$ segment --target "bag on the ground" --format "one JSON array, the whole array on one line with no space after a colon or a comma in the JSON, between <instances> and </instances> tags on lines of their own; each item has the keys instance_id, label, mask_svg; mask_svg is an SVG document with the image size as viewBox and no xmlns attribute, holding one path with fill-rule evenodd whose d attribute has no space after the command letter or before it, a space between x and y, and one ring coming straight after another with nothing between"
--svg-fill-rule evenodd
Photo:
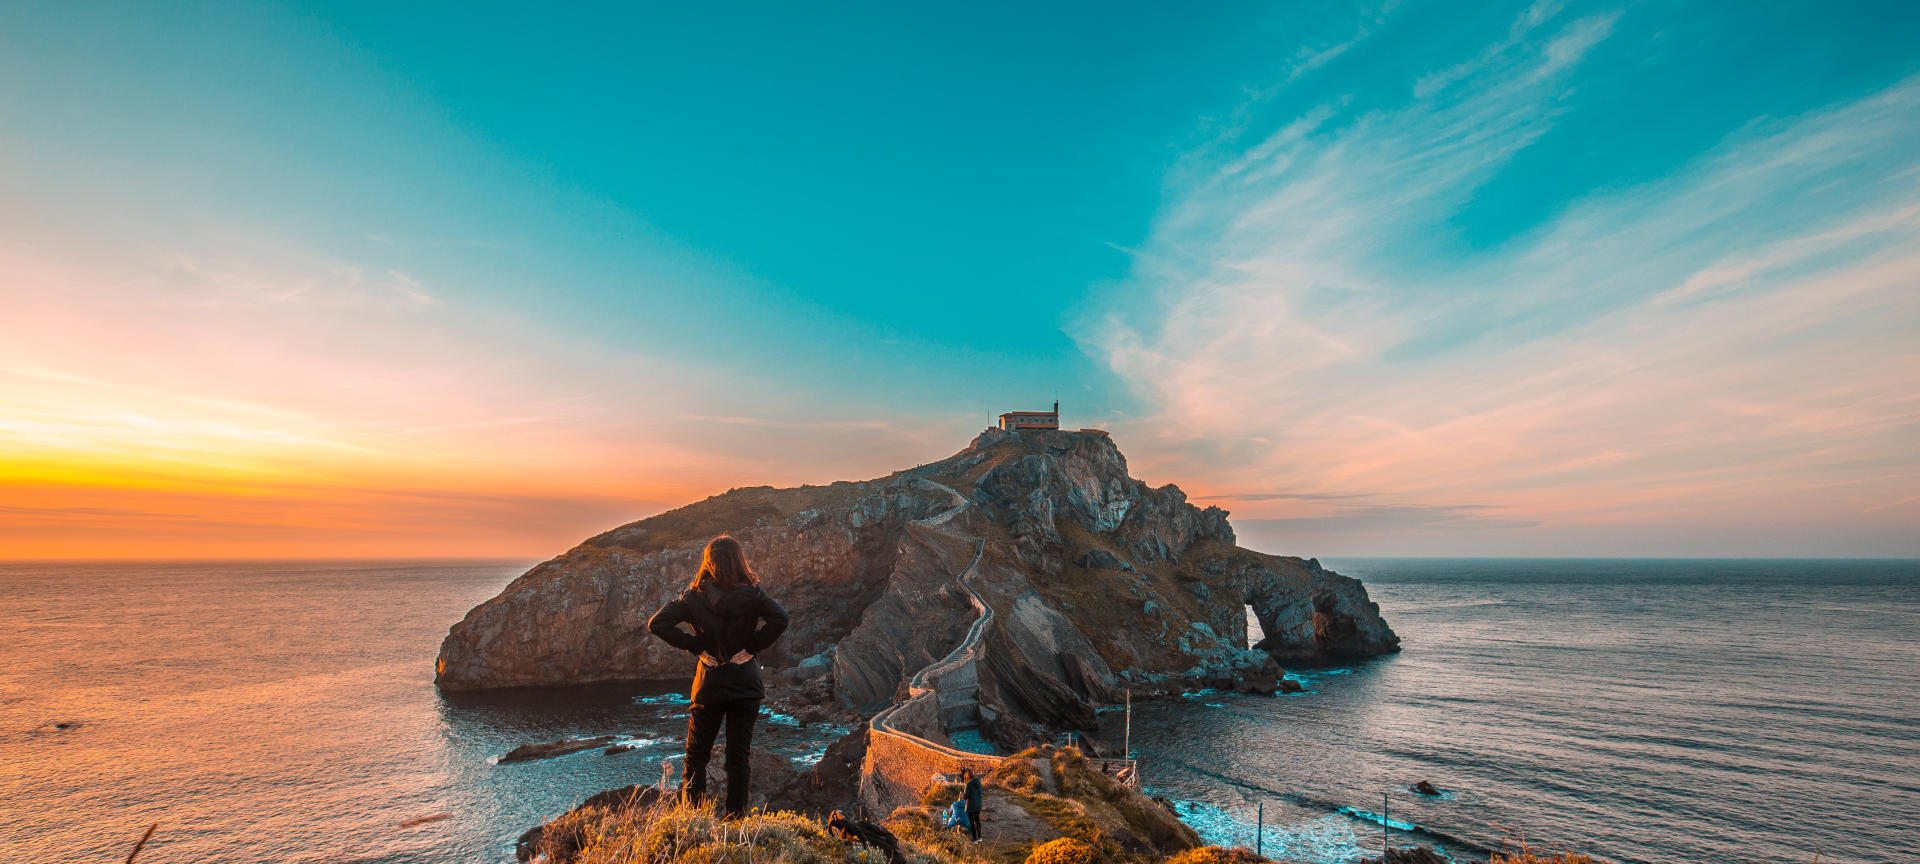
<instances>
[{"instance_id":1,"label":"bag on the ground","mask_svg":"<svg viewBox=\"0 0 1920 864\"><path fill-rule=\"evenodd\" d=\"M844 839L877 849L885 854L888 864L906 864L906 859L900 850L898 840L889 830L871 821L851 819L840 811L833 811L828 820L828 828Z\"/></svg>"}]
</instances>

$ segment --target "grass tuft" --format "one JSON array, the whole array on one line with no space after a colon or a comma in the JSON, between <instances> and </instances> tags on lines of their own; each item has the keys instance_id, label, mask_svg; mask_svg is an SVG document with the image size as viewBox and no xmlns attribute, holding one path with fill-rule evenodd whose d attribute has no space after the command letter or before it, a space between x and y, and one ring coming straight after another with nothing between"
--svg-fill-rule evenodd
<instances>
[{"instance_id":1,"label":"grass tuft","mask_svg":"<svg viewBox=\"0 0 1920 864\"><path fill-rule=\"evenodd\" d=\"M614 808L593 807L575 810L550 823L535 851L536 859L577 864L832 864L866 861L870 864L883 864L885 857L831 835L817 820L793 812L756 812L735 821L722 821L708 808L670 802L642 807Z\"/></svg>"},{"instance_id":2,"label":"grass tuft","mask_svg":"<svg viewBox=\"0 0 1920 864\"><path fill-rule=\"evenodd\" d=\"M922 793L921 802L924 806L935 808L946 808L960 797L963 788L960 784L952 783L936 782L928 786Z\"/></svg>"},{"instance_id":3,"label":"grass tuft","mask_svg":"<svg viewBox=\"0 0 1920 864\"><path fill-rule=\"evenodd\" d=\"M1035 846L1025 859L1025 864L1093 864L1102 858L1094 847L1070 837L1062 837Z\"/></svg>"},{"instance_id":4,"label":"grass tuft","mask_svg":"<svg viewBox=\"0 0 1920 864\"><path fill-rule=\"evenodd\" d=\"M1040 754L1038 750L1030 749L1004 760L982 781L1011 790L1028 793L1039 793L1047 787L1045 781L1039 774L1031 760Z\"/></svg>"}]
</instances>

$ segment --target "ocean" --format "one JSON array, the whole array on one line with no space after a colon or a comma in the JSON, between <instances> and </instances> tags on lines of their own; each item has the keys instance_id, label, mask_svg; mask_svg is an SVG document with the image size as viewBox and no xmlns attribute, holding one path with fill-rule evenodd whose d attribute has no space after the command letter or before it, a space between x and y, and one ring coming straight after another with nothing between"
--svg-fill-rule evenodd
<instances>
[{"instance_id":1,"label":"ocean","mask_svg":"<svg viewBox=\"0 0 1920 864\"><path fill-rule=\"evenodd\" d=\"M1274 698L1203 692L1134 707L1131 740L1150 789L1173 800L1212 842L1261 848L1269 857L1337 863L1416 842L1478 857L1512 847L1582 852L1622 862L1920 862L1920 561L1347 559L1323 562L1363 581L1404 643L1402 653L1353 664L1291 670L1308 692ZM1120 712L1107 712L1102 727L1109 739L1125 735ZM1419 796L1407 787L1424 779L1443 793Z\"/></svg>"},{"instance_id":2,"label":"ocean","mask_svg":"<svg viewBox=\"0 0 1920 864\"><path fill-rule=\"evenodd\" d=\"M160 823L141 864L235 862L511 862L517 834L601 790L660 778L662 759L678 753L684 736L685 684L577 688L441 697L432 685L434 657L447 627L528 567L527 563L292 563L0 565L0 821L0 861L122 861L149 823ZM490 761L521 744L616 734L636 748L613 756L596 749L555 759L497 765ZM799 728L784 717L760 723L758 743L802 760L840 730ZM450 818L407 827L400 823L444 813Z\"/></svg>"},{"instance_id":3,"label":"ocean","mask_svg":"<svg viewBox=\"0 0 1920 864\"><path fill-rule=\"evenodd\" d=\"M1151 791L1168 796L1213 841L1261 847L1272 858L1330 864L1378 853L1380 793L1388 793L1390 843L1433 842L1457 854L1498 847L1509 837L1631 862L1912 862L1920 852L1920 565L1910 561L1537 561L1351 560L1326 563L1363 579L1406 645L1399 655L1342 666L1291 670L1309 692L1275 698L1204 692L1134 703L1131 739ZM600 789L656 779L683 732L683 685L620 686L443 697L431 685L433 656L446 627L525 569L525 563L0 564L0 859L40 861L120 861L150 823L160 823L141 862L510 862L514 836ZM608 734L635 744L633 751L498 765L491 760L520 744ZM804 764L842 729L800 727L778 716L761 724L760 744ZM1103 713L1103 737L1124 737L1125 712ZM1445 790L1433 799L1406 791L1418 779Z\"/></svg>"}]
</instances>

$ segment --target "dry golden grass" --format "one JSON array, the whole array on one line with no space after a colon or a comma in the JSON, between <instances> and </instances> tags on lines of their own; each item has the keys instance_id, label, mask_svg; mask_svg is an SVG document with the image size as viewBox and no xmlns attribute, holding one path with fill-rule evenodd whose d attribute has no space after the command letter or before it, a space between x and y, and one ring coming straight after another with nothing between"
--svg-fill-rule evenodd
<instances>
[{"instance_id":1,"label":"dry golden grass","mask_svg":"<svg viewBox=\"0 0 1920 864\"><path fill-rule=\"evenodd\" d=\"M910 845L927 855L929 860L937 862L980 862L994 860L996 850L983 848L975 844L961 831L942 827L930 813L901 808L885 821L884 826L900 839L904 848Z\"/></svg>"},{"instance_id":2,"label":"dry golden grass","mask_svg":"<svg viewBox=\"0 0 1920 864\"><path fill-rule=\"evenodd\" d=\"M910 864L1021 864L1042 847L1052 856L1083 855L1071 860L1109 864L1150 864L1200 845L1197 835L1150 799L1091 768L1076 749L1047 747L1010 759L984 781L1045 827L1038 838L974 845L959 831L940 828L939 812L957 798L961 787L951 783L934 783L923 793L921 806L900 808L885 821ZM819 820L791 812L756 812L736 821L721 821L710 810L669 802L651 805L580 808L549 823L534 851L549 861L599 864L884 864L884 854L833 835ZM1047 784L1033 760L1051 757L1063 795L1046 794ZM1181 864L1247 864L1237 860L1192 860Z\"/></svg>"},{"instance_id":3,"label":"dry golden grass","mask_svg":"<svg viewBox=\"0 0 1920 864\"><path fill-rule=\"evenodd\" d=\"M1060 786L1061 796L1077 804L1081 815L1103 827L1103 834L1123 831L1162 853L1184 851L1200 845L1201 841L1197 833L1171 813L1136 790L1096 769L1087 762L1078 748L1049 748L1045 751L1052 758L1053 772Z\"/></svg>"},{"instance_id":4,"label":"dry golden grass","mask_svg":"<svg viewBox=\"0 0 1920 864\"><path fill-rule=\"evenodd\" d=\"M1103 844L1103 834L1097 822L1090 818L1084 805L1079 802L1044 794L1031 794L1020 793L1012 796L1013 801L1029 814L1062 834L1090 844Z\"/></svg>"},{"instance_id":5,"label":"dry golden grass","mask_svg":"<svg viewBox=\"0 0 1920 864\"><path fill-rule=\"evenodd\" d=\"M611 809L595 807L574 811L550 823L535 853L551 860L569 860L578 864L825 864L843 862L884 863L884 856L834 837L815 819L791 812L755 813L736 821L721 821L707 808L671 803L644 807Z\"/></svg>"},{"instance_id":6,"label":"dry golden grass","mask_svg":"<svg viewBox=\"0 0 1920 864\"><path fill-rule=\"evenodd\" d=\"M708 808L670 802L648 806L619 808L582 808L550 822L534 853L548 861L565 861L574 864L886 864L885 852L835 836L820 820L791 811L755 812L736 820L721 820ZM905 809L887 822L909 864L996 864L957 832L939 829L928 815Z\"/></svg>"},{"instance_id":7,"label":"dry golden grass","mask_svg":"<svg viewBox=\"0 0 1920 864\"><path fill-rule=\"evenodd\" d=\"M1025 864L1093 864L1102 857L1091 845L1069 837L1062 837L1035 846L1025 859Z\"/></svg>"},{"instance_id":8,"label":"dry golden grass","mask_svg":"<svg viewBox=\"0 0 1920 864\"><path fill-rule=\"evenodd\" d=\"M938 809L947 807L959 798L963 788L959 783L932 783L924 790L921 797L921 803L925 806Z\"/></svg>"},{"instance_id":9,"label":"dry golden grass","mask_svg":"<svg viewBox=\"0 0 1920 864\"><path fill-rule=\"evenodd\" d=\"M1032 763L1031 759L1040 755L1038 750L1031 748L1002 761L990 774L983 778L983 782L1011 790L1029 793L1039 793L1047 785Z\"/></svg>"}]
</instances>

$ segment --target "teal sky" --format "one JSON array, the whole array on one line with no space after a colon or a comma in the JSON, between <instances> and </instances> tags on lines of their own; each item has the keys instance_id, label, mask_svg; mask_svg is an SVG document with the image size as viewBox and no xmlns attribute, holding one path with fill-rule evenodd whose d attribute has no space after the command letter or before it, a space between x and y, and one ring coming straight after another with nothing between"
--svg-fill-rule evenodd
<instances>
[{"instance_id":1,"label":"teal sky","mask_svg":"<svg viewBox=\"0 0 1920 864\"><path fill-rule=\"evenodd\" d=\"M16 395L0 403L0 444L21 463L93 460L75 438L129 458L227 470L225 440L274 440L273 471L306 465L335 490L456 488L496 509L436 516L443 535L532 522L530 552L733 485L867 477L955 451L998 412L1062 400L1068 424L1110 427L1140 475L1229 507L1250 546L1296 554L1917 555L1920 516L1920 6L1910 3L1409 3L617 5L561 11L492 4L8 4L0 13L0 289L0 372ZM118 527L80 511L177 512L187 499L101 502L23 469L19 520L55 520L76 538ZM369 503L328 522L370 526L387 520Z\"/></svg>"}]
</instances>

